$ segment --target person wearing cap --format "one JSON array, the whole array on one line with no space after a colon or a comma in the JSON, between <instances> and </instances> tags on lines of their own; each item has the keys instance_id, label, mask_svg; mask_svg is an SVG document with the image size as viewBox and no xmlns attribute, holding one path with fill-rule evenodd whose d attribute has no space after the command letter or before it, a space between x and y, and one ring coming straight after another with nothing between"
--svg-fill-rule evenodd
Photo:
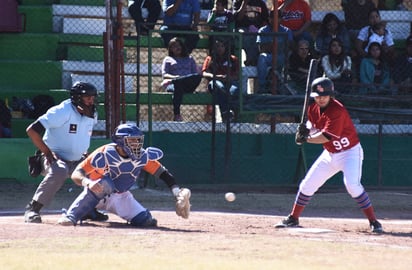
<instances>
[{"instance_id":1,"label":"person wearing cap","mask_svg":"<svg viewBox=\"0 0 412 270\"><path fill-rule=\"evenodd\" d=\"M354 125L347 110L339 101L334 98L334 84L328 77L320 77L315 79L311 85L311 92L310 97L314 98L314 102L309 106L307 112L308 122L299 125L295 140L298 145L305 143L322 144L324 149L322 153L313 164L300 184L291 213L284 219L274 226L278 228L294 227L299 226L299 218L308 203L315 193L326 181L339 172L343 172L343 181L347 191L358 205L369 221L371 232L378 233L383 232L382 225L377 221L371 201L361 182L363 155L363 150L361 145Z\"/></svg>"},{"instance_id":2,"label":"person wearing cap","mask_svg":"<svg viewBox=\"0 0 412 270\"><path fill-rule=\"evenodd\" d=\"M86 82L75 82L69 91L71 97L52 107L27 127L26 131L28 136L32 141L34 145L41 153L41 173L44 177L35 192L30 202L27 204L23 220L27 223L42 223L40 211L43 207L49 205L56 194L61 188L77 165L85 158L89 147L94 125L97 121L97 114L96 107L98 92L95 86ZM83 218L101 221L108 220L108 216L101 213L95 209Z\"/></svg>"},{"instance_id":3,"label":"person wearing cap","mask_svg":"<svg viewBox=\"0 0 412 270\"><path fill-rule=\"evenodd\" d=\"M395 62L395 64L391 74L393 74L392 78L394 83L398 86L398 94L405 95L412 93L412 34L406 38L406 44L405 53L399 55Z\"/></svg>"}]
</instances>

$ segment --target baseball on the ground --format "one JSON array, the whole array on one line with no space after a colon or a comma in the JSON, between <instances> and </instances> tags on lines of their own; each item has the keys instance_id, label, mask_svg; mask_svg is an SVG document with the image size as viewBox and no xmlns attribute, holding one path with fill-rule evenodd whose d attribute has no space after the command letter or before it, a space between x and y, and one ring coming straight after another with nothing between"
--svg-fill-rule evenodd
<instances>
[{"instance_id":1,"label":"baseball on the ground","mask_svg":"<svg viewBox=\"0 0 412 270\"><path fill-rule=\"evenodd\" d=\"M225 194L225 198L228 202L232 202L236 199L236 195L234 193L230 192L229 192Z\"/></svg>"}]
</instances>

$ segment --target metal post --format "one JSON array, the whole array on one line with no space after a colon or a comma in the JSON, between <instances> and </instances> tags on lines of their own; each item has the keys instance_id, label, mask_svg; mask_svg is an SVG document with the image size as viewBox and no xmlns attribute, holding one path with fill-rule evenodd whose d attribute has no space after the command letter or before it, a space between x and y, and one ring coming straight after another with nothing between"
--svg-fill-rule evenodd
<instances>
[{"instance_id":1,"label":"metal post","mask_svg":"<svg viewBox=\"0 0 412 270\"><path fill-rule=\"evenodd\" d=\"M271 68L272 76L271 75L272 80L271 84L272 88L271 90L272 95L276 95L277 93L277 61L277 54L278 48L277 44L278 44L277 40L278 36L276 34L273 39L272 58L272 70ZM278 14L278 2L277 0L273 0L273 23L272 28L274 33L278 33L278 19L279 21ZM271 117L270 121L271 125L271 133L275 133L276 129L276 115Z\"/></svg>"},{"instance_id":2,"label":"metal post","mask_svg":"<svg viewBox=\"0 0 412 270\"><path fill-rule=\"evenodd\" d=\"M113 114L112 105L113 105L111 92L112 86L112 79L113 81L112 73L113 65L112 61L113 45L112 38L111 40L112 34L111 7L111 0L105 0L106 12L106 31L103 35L104 42L105 62L105 103L106 133L106 137L110 139L111 132L114 128L113 127Z\"/></svg>"},{"instance_id":3,"label":"metal post","mask_svg":"<svg viewBox=\"0 0 412 270\"><path fill-rule=\"evenodd\" d=\"M382 186L382 163L383 165L382 158L382 138L383 134L382 133L383 127L382 123L379 123L378 130L378 174L377 178L378 186Z\"/></svg>"},{"instance_id":4,"label":"metal post","mask_svg":"<svg viewBox=\"0 0 412 270\"><path fill-rule=\"evenodd\" d=\"M152 145L152 135L153 131L152 122L152 75L151 77L152 71L152 42L151 35L152 31L150 29L149 33L148 44L148 94L148 125L149 139L148 141L149 145Z\"/></svg>"}]
</instances>

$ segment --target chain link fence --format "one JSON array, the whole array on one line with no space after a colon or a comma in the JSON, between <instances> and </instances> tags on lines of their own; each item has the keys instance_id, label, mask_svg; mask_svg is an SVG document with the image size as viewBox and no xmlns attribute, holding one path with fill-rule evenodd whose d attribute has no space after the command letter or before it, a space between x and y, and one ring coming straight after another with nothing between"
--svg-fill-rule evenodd
<instances>
[{"instance_id":1,"label":"chain link fence","mask_svg":"<svg viewBox=\"0 0 412 270\"><path fill-rule=\"evenodd\" d=\"M104 93L107 87L105 56L113 48L105 48L103 34L111 26L121 26L121 31L112 31L111 41L120 41L121 87L110 91L121 91L119 104L122 120L137 122L142 130L149 132L148 143L157 142L155 133L182 134L203 134L202 140L194 136L192 141L184 141L194 165L206 163L212 167L203 177L211 177L213 183L221 179L234 178L246 183L251 178L263 182L272 174L264 170L258 170L252 161L259 157L259 146L249 148L249 157L239 156L249 141L247 135L294 134L301 113L304 89L288 89L295 84L288 74L288 59L283 70L277 77L276 94L257 94L257 71L255 66L245 66L242 51L242 34L233 33L233 52L240 60L240 85L244 94L231 98L230 102L235 110L235 118L228 122L221 121L219 106L210 104L213 99L207 89L207 80L203 79L195 94L185 95L181 110L183 122L173 122L173 110L170 95L161 88L161 64L168 52L160 37L161 18L154 30L143 36L138 36L134 22L129 16L126 4L122 6L121 21L117 14L118 1L112 1L111 16L107 16L106 1L78 1L72 0L51 4L50 33L45 34L30 24L34 21L27 15L27 32L22 35L26 42L16 42L14 48L26 53L14 54L1 50L0 55L4 70L14 69L20 77L12 76L13 81L6 78L10 72L3 72L1 89L32 89L37 90L20 99L31 99L33 94L51 90L69 89L73 82L80 80L94 84L101 93L99 111L101 118L95 128L96 134L106 135L107 124L104 119L107 114L107 103ZM393 82L387 86L373 85L381 90L373 94L360 94L358 89L365 86L358 83L343 85L346 91L336 95L347 107L360 134L386 136L412 136L412 95L410 82L401 84ZM403 3L409 11L398 11L386 1L388 10L381 11L382 18L398 38L396 42L398 56L407 52L404 39L410 34L410 23L412 3L408 0ZM340 1L314 1L309 1L312 11L312 21L311 32L314 38L325 14L332 12L344 22L345 16ZM202 21L197 34L201 37L198 46L192 54L200 68L209 52L208 38L217 34L211 32L205 22L211 2L202 1ZM246 168L253 173L249 176L237 175ZM396 70L397 74L408 72L406 65ZM278 176L291 179L291 175L280 171ZM210 157L199 156L199 152L210 151ZM176 162L173 166L184 170L184 166ZM1 34L3 41L12 34ZM273 34L273 38L282 38L280 34ZM30 10L23 3L21 10ZM291 54L286 47L277 50L286 49L285 55ZM162 140L163 147L167 148L168 144ZM271 168L271 161L264 165ZM17 59L17 64L9 64ZM229 9L233 4L229 0ZM14 111L23 110L16 107ZM269 9L272 3L268 1Z\"/></svg>"},{"instance_id":2,"label":"chain link fence","mask_svg":"<svg viewBox=\"0 0 412 270\"><path fill-rule=\"evenodd\" d=\"M63 62L62 86L67 89L74 80L85 80L95 84L99 89L104 90L104 78L103 47L101 33L106 31L106 10L99 6L94 7L74 6L55 5L53 9L54 32L64 33L64 39L60 43L58 59ZM150 93L165 93L161 88L161 62L167 54L166 46L162 43L158 29L161 24L161 19L151 34L138 40L134 22L129 16L126 5L122 11L122 22L116 22L116 11L112 12L113 24L121 23L124 36L124 70L125 92L133 92L148 93L150 84ZM287 96L280 100L276 97L270 96L257 96L252 95L243 97L242 104L237 100L232 101L243 113L238 118L238 123L231 124L238 127L246 121L245 128L236 128L241 132L249 133L272 132L295 132L281 125L277 127L273 123L292 123L299 119L301 101L301 97ZM365 100L356 104L350 104L350 108L356 121L369 123L373 114L382 114L385 123L390 122L390 118L395 122L399 122L398 113L403 123L410 124L403 116L406 112L394 112L398 109L407 109L410 91L398 85L380 86L382 95L376 94L372 97L357 94L362 85L358 83L344 86L346 90L340 97L346 100ZM151 115L154 130L182 131L199 131L210 130L213 110L217 110L218 131L226 131L226 126L220 123L218 107L213 108L208 105L193 105L189 100L181 106L184 119L191 124L191 128L184 127L180 130L171 121L173 117L172 106L168 104L152 104ZM344 21L344 15L340 1L309 1L313 14L313 21L312 32L315 36L323 16L328 12L333 12ZM208 53L208 49L204 45L211 34L205 20L208 10L204 9L202 13L203 20L199 29L201 48L195 49L192 54L200 68ZM243 86L249 94L255 94L257 85L255 77L248 80L242 79ZM143 123L148 122L149 108L147 104L142 104L139 111L135 114L141 117L136 120ZM387 10L384 19L392 23L401 20L393 10ZM289 85L294 85L287 73L282 73L278 80ZM204 78L196 92L207 93L207 82ZM150 53L152 68L148 75L148 59ZM206 8L212 4L203 0L202 7ZM259 129L249 127L250 123L259 125ZM372 108L372 113L363 112L368 107ZM393 5L388 2L387 9L393 9ZM237 56L242 59L241 52L236 51ZM405 48L400 48L398 53L403 53ZM147 46L151 38L152 47ZM404 1L406 6L410 5L409 1ZM297 89L301 94L305 89ZM242 45L237 44L233 46L238 48ZM272 3L267 2L269 9ZM113 1L115 7L118 1ZM391 117L390 112L396 113ZM369 102L370 99L378 101ZM379 106L376 111L374 106Z\"/></svg>"}]
</instances>

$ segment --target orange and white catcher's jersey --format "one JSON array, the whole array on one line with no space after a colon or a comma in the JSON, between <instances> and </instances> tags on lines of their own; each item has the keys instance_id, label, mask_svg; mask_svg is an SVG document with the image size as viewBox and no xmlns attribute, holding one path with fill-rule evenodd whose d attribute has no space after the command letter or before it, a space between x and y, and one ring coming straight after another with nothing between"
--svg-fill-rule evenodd
<instances>
[{"instance_id":1,"label":"orange and white catcher's jersey","mask_svg":"<svg viewBox=\"0 0 412 270\"><path fill-rule=\"evenodd\" d=\"M116 192L124 192L130 189L134 184L137 178L139 177L141 170L143 170L153 175L159 174L159 170L161 171L165 169L157 159L162 156L161 150L153 147L150 147L146 149L142 149L142 154L140 160L134 160L120 156L115 147L117 145L113 143L111 144L103 145L91 153L80 165L88 177L92 180L97 180L105 175L112 179L116 189Z\"/></svg>"}]
</instances>

